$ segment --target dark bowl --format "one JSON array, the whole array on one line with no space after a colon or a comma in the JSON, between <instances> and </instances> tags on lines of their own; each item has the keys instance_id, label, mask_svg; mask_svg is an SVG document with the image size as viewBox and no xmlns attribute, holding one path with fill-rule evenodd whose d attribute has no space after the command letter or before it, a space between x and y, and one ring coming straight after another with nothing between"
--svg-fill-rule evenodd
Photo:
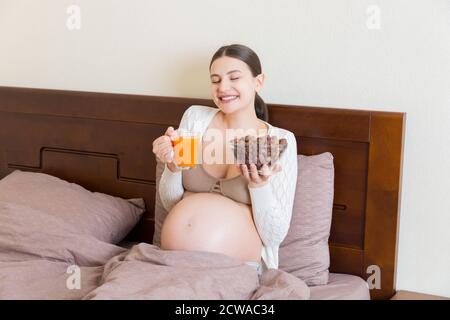
<instances>
[{"instance_id":1,"label":"dark bowl","mask_svg":"<svg viewBox=\"0 0 450 320\"><path fill-rule=\"evenodd\" d=\"M284 138L278 139L278 137L268 135L259 137L249 135L239 138L235 138L229 142L233 151L235 159L237 164L246 164L248 169L250 169L250 164L256 164L257 170L260 172L263 165L266 164L270 167L280 159L287 147L287 140Z\"/></svg>"}]
</instances>

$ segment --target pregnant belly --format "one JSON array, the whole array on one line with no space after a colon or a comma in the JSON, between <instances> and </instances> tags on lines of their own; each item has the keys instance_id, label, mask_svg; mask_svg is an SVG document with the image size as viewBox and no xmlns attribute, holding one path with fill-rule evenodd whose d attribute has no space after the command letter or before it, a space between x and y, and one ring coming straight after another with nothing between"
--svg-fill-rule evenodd
<instances>
[{"instance_id":1,"label":"pregnant belly","mask_svg":"<svg viewBox=\"0 0 450 320\"><path fill-rule=\"evenodd\" d=\"M190 250L207 251L221 253L243 261L260 261L262 244L254 223L250 206L236 202L224 196L214 193L193 193L185 192L182 200L174 206L165 219L161 232L161 248L168 250Z\"/></svg>"}]
</instances>

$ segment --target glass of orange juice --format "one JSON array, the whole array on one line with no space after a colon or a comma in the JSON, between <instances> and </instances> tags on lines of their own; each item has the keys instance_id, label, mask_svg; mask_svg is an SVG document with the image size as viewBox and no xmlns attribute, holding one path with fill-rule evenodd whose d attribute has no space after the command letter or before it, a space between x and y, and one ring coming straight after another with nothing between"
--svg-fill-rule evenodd
<instances>
[{"instance_id":1,"label":"glass of orange juice","mask_svg":"<svg viewBox=\"0 0 450 320\"><path fill-rule=\"evenodd\" d=\"M172 139L172 145L174 149L174 162L177 168L183 170L187 170L195 168L199 161L200 143L201 137L199 132L179 128L176 131L176 135Z\"/></svg>"}]
</instances>

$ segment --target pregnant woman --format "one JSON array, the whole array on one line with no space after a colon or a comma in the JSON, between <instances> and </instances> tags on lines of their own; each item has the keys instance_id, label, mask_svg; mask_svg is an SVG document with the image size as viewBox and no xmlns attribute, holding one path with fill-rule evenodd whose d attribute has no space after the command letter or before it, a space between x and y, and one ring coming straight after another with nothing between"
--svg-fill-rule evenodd
<instances>
[{"instance_id":1,"label":"pregnant woman","mask_svg":"<svg viewBox=\"0 0 450 320\"><path fill-rule=\"evenodd\" d=\"M295 136L290 131L268 124L268 109L258 93L264 82L264 76L259 59L255 52L246 46L234 44L222 47L214 54L210 64L211 87L213 100L217 108L195 105L188 108L183 115L178 128L198 131L201 135L201 156L204 160L193 169L180 171L174 161L174 150L171 140L176 134L173 128L169 126L164 135L153 141L153 151L158 159L166 164L160 180L159 192L162 203L168 213L161 230L161 248L167 250L192 250L216 252L230 256L255 267L260 273L269 268L278 268L278 250L289 229L292 212L297 176L297 148ZM224 161L205 161L211 157L207 150L222 151L223 156L229 152L227 142L232 138L245 136L247 132L259 132L258 136L268 135L287 139L288 147L278 162L269 168L265 165L259 173L255 165L248 166ZM210 131L223 138L208 139ZM240 132L231 137L227 134L232 128L234 132Z\"/></svg>"}]
</instances>

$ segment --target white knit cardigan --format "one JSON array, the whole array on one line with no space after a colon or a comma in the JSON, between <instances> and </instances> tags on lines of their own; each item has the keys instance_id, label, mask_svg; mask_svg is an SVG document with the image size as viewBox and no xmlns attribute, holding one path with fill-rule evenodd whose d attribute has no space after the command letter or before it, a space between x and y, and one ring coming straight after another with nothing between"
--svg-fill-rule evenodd
<instances>
[{"instance_id":1,"label":"white knit cardigan","mask_svg":"<svg viewBox=\"0 0 450 320\"><path fill-rule=\"evenodd\" d=\"M273 126L266 122L269 127L268 135L287 139L288 146L285 152L278 162L283 169L271 176L268 183L261 187L249 188L251 198L252 212L257 230L263 243L261 257L265 264L263 270L270 268L278 269L278 256L279 246L286 236L290 225L297 179L297 148L296 139L293 133L287 130ZM175 204L181 200L185 190L182 183L182 172L173 173L166 166L160 179L159 192L162 204L168 212ZM193 105L186 110L180 123L179 128L191 130L195 128L202 136L219 109L200 105Z\"/></svg>"}]
</instances>

